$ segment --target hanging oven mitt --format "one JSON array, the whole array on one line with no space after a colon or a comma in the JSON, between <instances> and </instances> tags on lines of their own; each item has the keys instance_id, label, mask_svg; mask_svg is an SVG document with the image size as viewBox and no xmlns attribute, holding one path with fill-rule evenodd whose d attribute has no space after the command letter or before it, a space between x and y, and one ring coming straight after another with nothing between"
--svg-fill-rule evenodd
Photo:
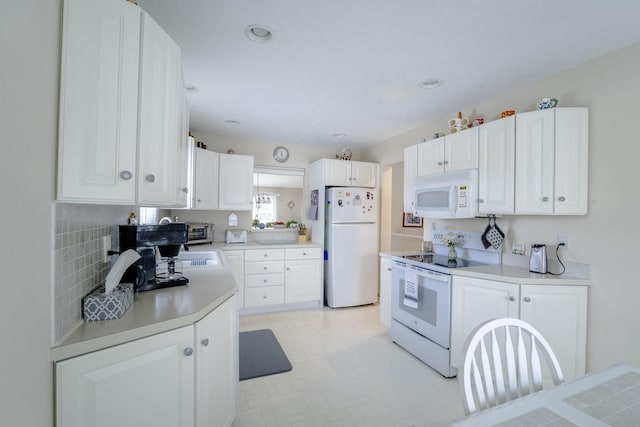
<instances>
[{"instance_id":1,"label":"hanging oven mitt","mask_svg":"<svg viewBox=\"0 0 640 427\"><path fill-rule=\"evenodd\" d=\"M491 218L489 218L489 223L484 231L484 232L481 237L482 242L485 249L487 249L492 245L489 241L487 237L488 233L492 230L491 223Z\"/></svg>"},{"instance_id":2,"label":"hanging oven mitt","mask_svg":"<svg viewBox=\"0 0 640 427\"><path fill-rule=\"evenodd\" d=\"M493 225L490 219L490 229L488 233L485 233L487 240L494 249L498 249L502 243L504 239L505 235L496 224L495 216L493 219Z\"/></svg>"}]
</instances>

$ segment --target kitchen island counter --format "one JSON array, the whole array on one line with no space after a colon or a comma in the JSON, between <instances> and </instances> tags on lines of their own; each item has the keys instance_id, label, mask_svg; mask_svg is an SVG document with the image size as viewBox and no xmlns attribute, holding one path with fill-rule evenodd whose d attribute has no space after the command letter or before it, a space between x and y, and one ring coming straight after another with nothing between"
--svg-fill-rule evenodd
<instances>
[{"instance_id":1,"label":"kitchen island counter","mask_svg":"<svg viewBox=\"0 0 640 427\"><path fill-rule=\"evenodd\" d=\"M84 354L185 326L191 325L204 317L236 293L236 283L232 274L225 264L209 269L194 268L185 270L185 276L190 280L188 285L143 292L134 294L134 302L121 319L84 322L50 350L51 361L58 361Z\"/></svg>"}]
</instances>

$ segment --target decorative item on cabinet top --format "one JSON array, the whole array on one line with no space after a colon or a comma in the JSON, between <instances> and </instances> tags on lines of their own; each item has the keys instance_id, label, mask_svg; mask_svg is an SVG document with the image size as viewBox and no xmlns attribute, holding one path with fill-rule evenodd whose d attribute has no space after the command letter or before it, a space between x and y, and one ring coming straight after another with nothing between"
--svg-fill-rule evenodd
<instances>
[{"instance_id":1,"label":"decorative item on cabinet top","mask_svg":"<svg viewBox=\"0 0 640 427\"><path fill-rule=\"evenodd\" d=\"M341 152L335 155L336 159L345 160L351 160L352 158L352 151L349 149L347 149L343 148Z\"/></svg>"}]
</instances>

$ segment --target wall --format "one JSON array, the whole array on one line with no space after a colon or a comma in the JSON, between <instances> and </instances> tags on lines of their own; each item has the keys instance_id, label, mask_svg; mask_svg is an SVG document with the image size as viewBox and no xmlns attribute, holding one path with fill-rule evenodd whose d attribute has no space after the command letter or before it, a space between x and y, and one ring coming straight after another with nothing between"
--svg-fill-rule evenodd
<instances>
[{"instance_id":1,"label":"wall","mask_svg":"<svg viewBox=\"0 0 640 427\"><path fill-rule=\"evenodd\" d=\"M48 356L51 332L52 223L57 130L60 8L60 0L28 0L3 4L0 16L0 47L2 58L0 69L0 141L3 151L0 161L2 188L3 249L0 264L2 275L2 296L0 300L0 340L4 348L0 354L0 404L1 424L9 426L41 427L53 425L53 383L52 366Z\"/></svg>"},{"instance_id":2,"label":"wall","mask_svg":"<svg viewBox=\"0 0 640 427\"><path fill-rule=\"evenodd\" d=\"M558 233L568 234L570 249L561 251L563 258L592 265L592 284L589 297L587 366L589 370L599 369L616 362L640 363L640 346L637 339L638 319L637 303L640 299L640 288L634 266L638 233L637 213L640 209L640 200L634 187L640 155L640 143L635 125L637 119L640 90L637 77L640 73L640 43L625 49L495 98L491 101L476 105L461 106L460 110L467 117L484 116L487 121L497 119L501 111L511 109L521 112L535 109L535 100L542 96L559 97L559 106L584 106L590 109L589 212L586 216L557 217L545 216L506 216L498 222L509 229L505 246L509 250L513 241L530 243L535 242L555 244ZM457 112L452 111L443 117L433 118L428 124L396 137L370 150L368 156L386 166L402 160L402 148L417 143L420 138L431 139L434 133L444 129L448 118L453 117ZM478 220L437 221L439 226L472 228L482 230L487 220Z\"/></svg>"}]
</instances>

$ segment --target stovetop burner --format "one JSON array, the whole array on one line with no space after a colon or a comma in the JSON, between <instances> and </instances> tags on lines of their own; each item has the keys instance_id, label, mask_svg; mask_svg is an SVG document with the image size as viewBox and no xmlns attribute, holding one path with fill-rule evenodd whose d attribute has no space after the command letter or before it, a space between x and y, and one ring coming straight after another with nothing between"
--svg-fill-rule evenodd
<instances>
[{"instance_id":1,"label":"stovetop burner","mask_svg":"<svg viewBox=\"0 0 640 427\"><path fill-rule=\"evenodd\" d=\"M449 260L447 256L434 254L435 253L422 253L418 254L403 255L402 258L425 264L441 266L447 268L459 268L484 265L484 263L482 263L466 260L465 259Z\"/></svg>"}]
</instances>

